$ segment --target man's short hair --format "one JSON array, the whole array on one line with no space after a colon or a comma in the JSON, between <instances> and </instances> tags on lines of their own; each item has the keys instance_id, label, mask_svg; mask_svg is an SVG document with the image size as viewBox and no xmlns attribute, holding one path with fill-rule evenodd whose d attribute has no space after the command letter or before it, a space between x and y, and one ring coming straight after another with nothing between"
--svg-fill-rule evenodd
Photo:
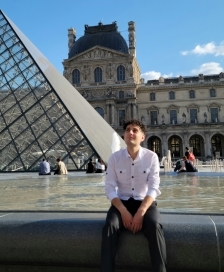
<instances>
[{"instance_id":1,"label":"man's short hair","mask_svg":"<svg viewBox=\"0 0 224 272\"><path fill-rule=\"evenodd\" d=\"M135 125L139 127L140 127L141 131L145 134L147 131L147 127L140 121L136 119L130 119L132 120L125 121L124 126L123 124L123 129L126 130L127 126L130 125Z\"/></svg>"},{"instance_id":2,"label":"man's short hair","mask_svg":"<svg viewBox=\"0 0 224 272\"><path fill-rule=\"evenodd\" d=\"M57 160L57 162L61 161L61 158L57 158L56 162Z\"/></svg>"}]
</instances>

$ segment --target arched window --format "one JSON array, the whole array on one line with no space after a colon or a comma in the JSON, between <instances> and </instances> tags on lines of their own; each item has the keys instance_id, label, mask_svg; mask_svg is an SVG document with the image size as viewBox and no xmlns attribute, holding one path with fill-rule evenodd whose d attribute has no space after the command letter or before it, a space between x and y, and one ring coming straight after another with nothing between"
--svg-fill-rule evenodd
<instances>
[{"instance_id":1,"label":"arched window","mask_svg":"<svg viewBox=\"0 0 224 272\"><path fill-rule=\"evenodd\" d=\"M156 153L158 156L159 158L162 155L160 151L161 142L159 138L157 137L153 137L149 139L148 142L148 149L149 149Z\"/></svg>"},{"instance_id":2,"label":"arched window","mask_svg":"<svg viewBox=\"0 0 224 272\"><path fill-rule=\"evenodd\" d=\"M117 67L117 81L121 81L125 80L125 70L124 66L121 65Z\"/></svg>"},{"instance_id":3,"label":"arched window","mask_svg":"<svg viewBox=\"0 0 224 272\"><path fill-rule=\"evenodd\" d=\"M100 67L96 67L98 68L95 68L94 73L94 78L95 82L102 82L102 69Z\"/></svg>"},{"instance_id":4,"label":"arched window","mask_svg":"<svg viewBox=\"0 0 224 272\"><path fill-rule=\"evenodd\" d=\"M100 107L96 107L95 109L102 117L103 119L104 117L104 110Z\"/></svg>"},{"instance_id":5,"label":"arched window","mask_svg":"<svg viewBox=\"0 0 224 272\"><path fill-rule=\"evenodd\" d=\"M195 98L195 91L194 90L190 90L189 93L189 97L192 98L190 99Z\"/></svg>"},{"instance_id":6,"label":"arched window","mask_svg":"<svg viewBox=\"0 0 224 272\"><path fill-rule=\"evenodd\" d=\"M192 136L190 139L190 146L193 147L193 152L195 156L201 156L201 149L200 145L202 142L202 141L201 137L197 136Z\"/></svg>"},{"instance_id":7,"label":"arched window","mask_svg":"<svg viewBox=\"0 0 224 272\"><path fill-rule=\"evenodd\" d=\"M72 73L72 80L73 84L79 84L80 82L80 71L78 69L74 69Z\"/></svg>"},{"instance_id":8,"label":"arched window","mask_svg":"<svg viewBox=\"0 0 224 272\"><path fill-rule=\"evenodd\" d=\"M213 156L216 156L216 153L214 152L220 152L220 156L222 156L222 143L220 135L214 135L211 140L211 141Z\"/></svg>"},{"instance_id":9,"label":"arched window","mask_svg":"<svg viewBox=\"0 0 224 272\"><path fill-rule=\"evenodd\" d=\"M124 99L124 91L119 91L119 99Z\"/></svg>"},{"instance_id":10,"label":"arched window","mask_svg":"<svg viewBox=\"0 0 224 272\"><path fill-rule=\"evenodd\" d=\"M180 157L180 150L181 146L180 139L179 137L173 136L170 140L170 147L171 153L173 157Z\"/></svg>"}]
</instances>

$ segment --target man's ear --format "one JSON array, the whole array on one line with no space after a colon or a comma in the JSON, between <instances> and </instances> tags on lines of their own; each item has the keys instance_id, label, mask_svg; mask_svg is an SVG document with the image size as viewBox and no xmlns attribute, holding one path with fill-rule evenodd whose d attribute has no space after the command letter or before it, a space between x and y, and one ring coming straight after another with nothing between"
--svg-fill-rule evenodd
<instances>
[{"instance_id":1,"label":"man's ear","mask_svg":"<svg viewBox=\"0 0 224 272\"><path fill-rule=\"evenodd\" d=\"M145 134L143 133L141 142L143 142L145 139Z\"/></svg>"}]
</instances>

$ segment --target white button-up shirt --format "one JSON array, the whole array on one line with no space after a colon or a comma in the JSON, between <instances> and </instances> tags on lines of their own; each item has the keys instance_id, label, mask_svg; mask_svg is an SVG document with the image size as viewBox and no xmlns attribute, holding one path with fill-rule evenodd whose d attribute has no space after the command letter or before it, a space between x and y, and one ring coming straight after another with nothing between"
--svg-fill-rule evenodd
<instances>
[{"instance_id":1,"label":"white button-up shirt","mask_svg":"<svg viewBox=\"0 0 224 272\"><path fill-rule=\"evenodd\" d=\"M158 157L155 153L147 149L140 147L137 157L133 161L126 148L112 154L109 159L106 173L105 190L107 198L111 201L113 199L118 197L123 200L127 200L131 197L137 200L143 200L146 195L153 197L154 201L161 193L159 187L160 179L159 175L160 169Z\"/></svg>"}]
</instances>

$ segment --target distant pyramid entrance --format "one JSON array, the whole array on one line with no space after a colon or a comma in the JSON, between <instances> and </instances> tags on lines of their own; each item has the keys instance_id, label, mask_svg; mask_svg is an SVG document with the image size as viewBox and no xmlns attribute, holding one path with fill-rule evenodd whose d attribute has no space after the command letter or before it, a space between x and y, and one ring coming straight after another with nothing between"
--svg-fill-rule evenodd
<instances>
[{"instance_id":1,"label":"distant pyramid entrance","mask_svg":"<svg viewBox=\"0 0 224 272\"><path fill-rule=\"evenodd\" d=\"M7 17L4 13L0 11L0 171L38 171L40 162L44 158L48 159L49 163L54 166L57 158L60 157L66 163L68 170L83 170L89 159L100 156L106 163L111 153L111 148L114 131L106 122L56 69L51 64L25 36ZM119 136L117 138L124 148L124 142Z\"/></svg>"}]
</instances>

